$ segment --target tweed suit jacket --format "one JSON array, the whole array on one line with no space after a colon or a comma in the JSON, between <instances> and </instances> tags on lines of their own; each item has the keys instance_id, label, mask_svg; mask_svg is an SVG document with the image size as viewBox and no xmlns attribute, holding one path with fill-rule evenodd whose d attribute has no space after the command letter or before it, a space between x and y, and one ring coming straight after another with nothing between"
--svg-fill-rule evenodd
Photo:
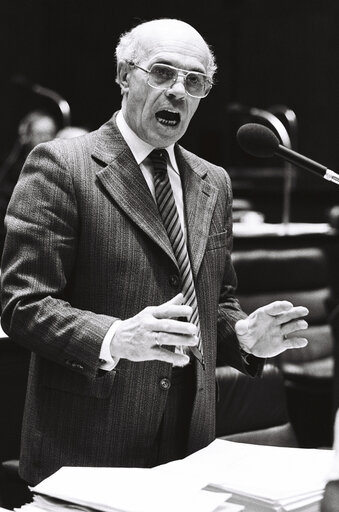
<instances>
[{"instance_id":1,"label":"tweed suit jacket","mask_svg":"<svg viewBox=\"0 0 339 512\"><path fill-rule=\"evenodd\" d=\"M121 359L114 370L106 372L99 369L100 348L107 330L116 319L131 317L147 306L160 304L170 299L181 290L173 276L178 276L177 263L154 201L141 172L117 127L114 117L97 131L76 139L58 140L39 145L29 156L11 200L6 219L7 232L2 263L2 324L9 337L32 351L32 356L23 425L20 471L22 478L34 485L63 465L96 466L147 466L169 392L160 386L161 378L171 379L172 365L160 361L136 362ZM199 308L206 369L196 362L196 396L193 409L187 454L208 445L215 437L215 369L218 352L219 360L246 372L234 330L235 321L244 316L234 295L236 279L230 257L232 238L230 180L225 170L201 159L177 145L175 151L182 179L189 249Z\"/></svg>"}]
</instances>

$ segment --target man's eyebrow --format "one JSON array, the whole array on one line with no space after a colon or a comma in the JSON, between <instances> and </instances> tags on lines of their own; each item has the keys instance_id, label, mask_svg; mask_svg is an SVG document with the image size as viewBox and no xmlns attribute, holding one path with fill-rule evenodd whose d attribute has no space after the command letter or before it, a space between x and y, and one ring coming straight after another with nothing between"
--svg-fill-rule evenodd
<instances>
[{"instance_id":1,"label":"man's eyebrow","mask_svg":"<svg viewBox=\"0 0 339 512\"><path fill-rule=\"evenodd\" d=\"M152 63L152 65L157 64L166 64L173 67L187 71L193 72L197 72L202 74L206 74L205 71L202 70L195 67L191 68L184 68L177 66L171 61L167 59L163 58L162 59L156 60L156 61Z\"/></svg>"}]
</instances>

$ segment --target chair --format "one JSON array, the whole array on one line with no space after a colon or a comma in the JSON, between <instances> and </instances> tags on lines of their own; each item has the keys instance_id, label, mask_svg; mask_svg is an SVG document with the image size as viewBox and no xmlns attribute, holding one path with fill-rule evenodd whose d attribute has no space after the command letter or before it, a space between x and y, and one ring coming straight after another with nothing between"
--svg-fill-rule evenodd
<instances>
[{"instance_id":1,"label":"chair","mask_svg":"<svg viewBox=\"0 0 339 512\"><path fill-rule=\"evenodd\" d=\"M339 408L339 343L335 343L334 346L334 389L333 410L336 412ZM335 340L339 339L339 305L331 313L330 321L334 336Z\"/></svg>"},{"instance_id":2,"label":"chair","mask_svg":"<svg viewBox=\"0 0 339 512\"><path fill-rule=\"evenodd\" d=\"M19 477L17 471L20 448L21 427L24 405L27 381L30 353L26 350L10 341L9 338L0 338L0 384L1 404L0 427L0 506L10 509L17 507L29 501L30 494L27 487Z\"/></svg>"},{"instance_id":3,"label":"chair","mask_svg":"<svg viewBox=\"0 0 339 512\"><path fill-rule=\"evenodd\" d=\"M216 420L216 436L223 439L254 444L262 444L276 446L297 446L297 440L288 416L283 378L280 370L272 364L266 364L261 378L254 378L247 376L228 366L216 368L217 387Z\"/></svg>"},{"instance_id":4,"label":"chair","mask_svg":"<svg viewBox=\"0 0 339 512\"><path fill-rule=\"evenodd\" d=\"M332 411L334 366L333 347L333 332L329 323L329 312L333 306L333 299L327 271L327 262L323 250L317 247L292 249L256 250L237 251L233 253L233 260L238 278L238 296L243 309L248 313L272 301L285 299L290 301L295 305L304 305L310 310L307 319L310 326L307 333L309 344L306 348L287 351L275 360L283 372L287 396L288 410L300 447L330 446L332 441L333 409Z\"/></svg>"}]
</instances>

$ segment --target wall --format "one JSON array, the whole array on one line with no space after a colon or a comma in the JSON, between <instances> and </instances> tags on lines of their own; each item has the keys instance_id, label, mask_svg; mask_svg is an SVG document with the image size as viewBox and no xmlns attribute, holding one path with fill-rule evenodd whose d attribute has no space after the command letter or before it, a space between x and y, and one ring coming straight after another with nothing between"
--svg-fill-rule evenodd
<instances>
[{"instance_id":1,"label":"wall","mask_svg":"<svg viewBox=\"0 0 339 512\"><path fill-rule=\"evenodd\" d=\"M215 49L219 65L217 84L209 97L201 102L200 109L183 141L188 148L217 163L236 168L239 164L247 166L267 166L267 162L256 162L246 159L236 146L234 128L225 106L232 101L263 108L276 104L286 104L296 112L299 125L299 151L334 169L338 168L337 122L339 106L336 95L339 73L337 63L339 3L334 0L263 0L245 0L197 2L172 1L170 5L154 1L130 1L126 3L113 1L39 0L2 0L0 10L0 66L2 77L0 89L1 135L0 159L4 157L14 139L17 123L27 110L43 102L22 87L13 85L13 77L19 74L33 81L56 90L68 100L72 109L73 123L95 128L110 117L111 113L120 106L119 88L114 84L114 50L119 34L139 21L159 17L178 17L193 24ZM301 170L297 175L297 190L307 190L311 205L314 193L320 191L329 204L336 203L338 191ZM254 187L258 187L254 174Z\"/></svg>"}]
</instances>

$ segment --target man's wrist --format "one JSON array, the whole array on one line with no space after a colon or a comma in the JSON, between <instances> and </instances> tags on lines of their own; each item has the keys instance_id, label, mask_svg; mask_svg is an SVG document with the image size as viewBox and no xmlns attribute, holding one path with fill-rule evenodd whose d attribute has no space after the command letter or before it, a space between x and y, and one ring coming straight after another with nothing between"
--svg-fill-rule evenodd
<instances>
[{"instance_id":1,"label":"man's wrist","mask_svg":"<svg viewBox=\"0 0 339 512\"><path fill-rule=\"evenodd\" d=\"M247 334L248 336L248 324L247 326L248 317L240 320L239 319L235 325L235 333L236 333L242 357L245 359L246 364L250 364L247 360L248 356L252 354L251 350L244 342L242 338L246 337Z\"/></svg>"},{"instance_id":2,"label":"man's wrist","mask_svg":"<svg viewBox=\"0 0 339 512\"><path fill-rule=\"evenodd\" d=\"M115 357L111 354L111 342L114 336L118 326L121 322L121 320L116 320L110 327L107 332L103 340L100 352L99 359L100 369L104 370L109 371L115 368L119 361L119 358Z\"/></svg>"},{"instance_id":3,"label":"man's wrist","mask_svg":"<svg viewBox=\"0 0 339 512\"><path fill-rule=\"evenodd\" d=\"M240 352L242 359L246 365L249 365L250 363L249 358L251 355L250 353L245 350L240 346Z\"/></svg>"}]
</instances>

